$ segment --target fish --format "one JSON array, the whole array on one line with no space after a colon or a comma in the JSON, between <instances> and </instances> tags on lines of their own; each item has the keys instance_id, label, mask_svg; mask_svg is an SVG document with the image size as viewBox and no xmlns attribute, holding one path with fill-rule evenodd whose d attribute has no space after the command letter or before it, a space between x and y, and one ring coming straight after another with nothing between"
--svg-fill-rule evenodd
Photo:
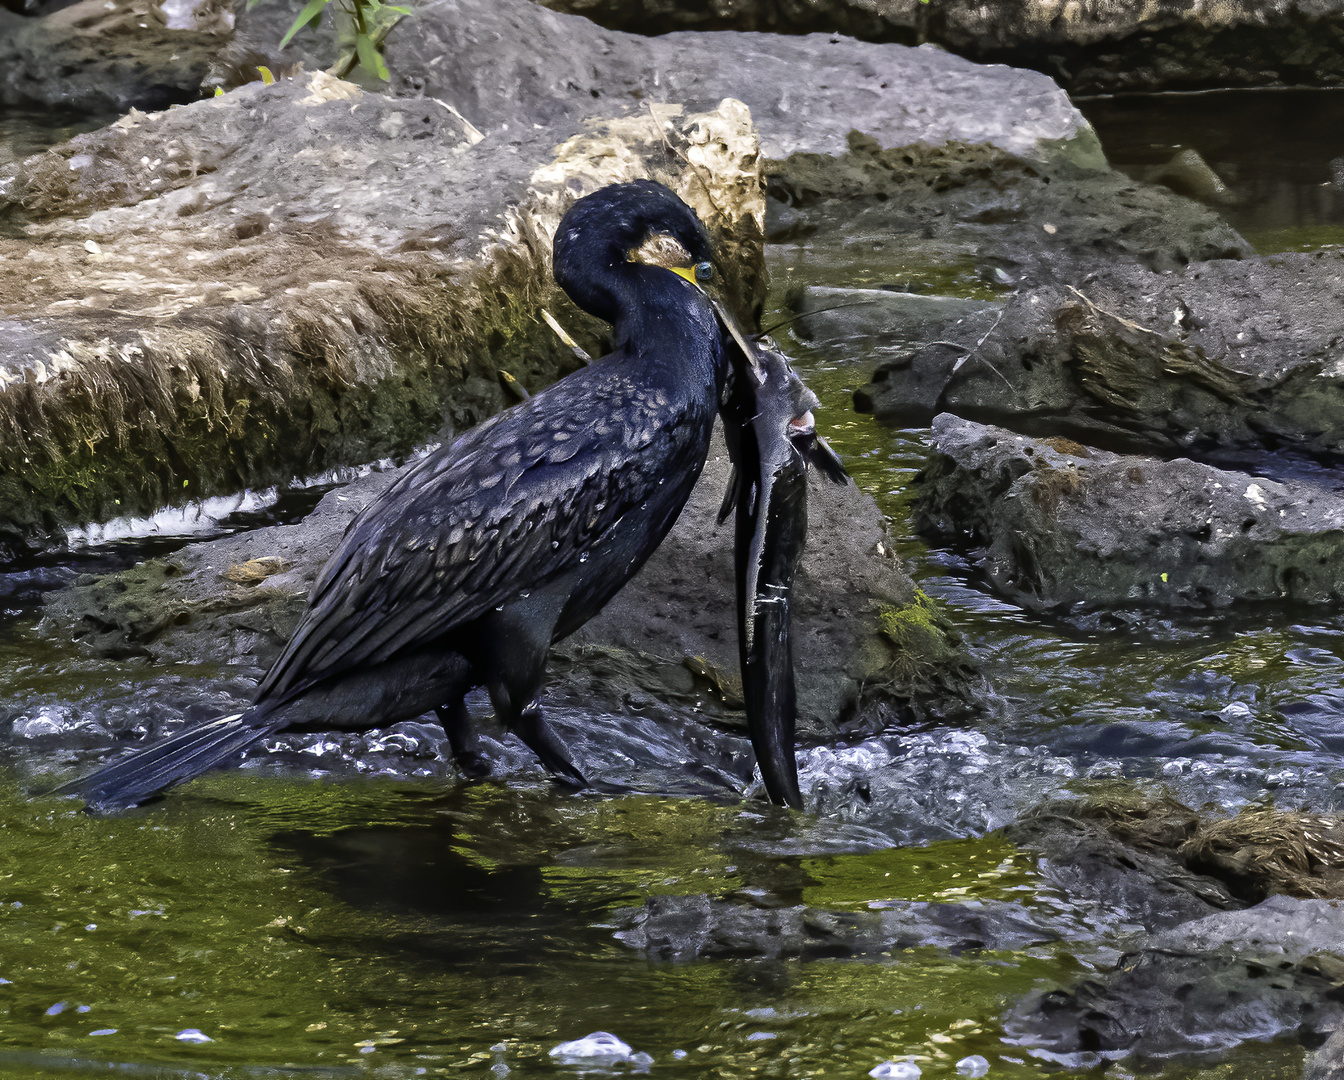
<instances>
[{"instance_id":1,"label":"fish","mask_svg":"<svg viewBox=\"0 0 1344 1080\"><path fill-rule=\"evenodd\" d=\"M808 467L814 465L827 480L842 485L852 482L840 458L816 431L813 411L820 403L794 371L789 357L768 337L749 338L717 303L716 308L735 346L732 383L719 407L733 470L719 513L720 524L736 509L734 543L739 652L748 729L768 797L777 804L802 809L795 754L796 696L792 642L792 588L797 564L806 542Z\"/></svg>"}]
</instances>

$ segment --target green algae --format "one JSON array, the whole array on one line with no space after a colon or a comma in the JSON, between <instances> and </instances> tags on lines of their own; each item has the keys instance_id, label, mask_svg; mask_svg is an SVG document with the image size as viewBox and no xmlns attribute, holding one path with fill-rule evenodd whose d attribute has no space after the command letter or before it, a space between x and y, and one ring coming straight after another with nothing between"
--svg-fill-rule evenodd
<instances>
[{"instance_id":1,"label":"green algae","mask_svg":"<svg viewBox=\"0 0 1344 1080\"><path fill-rule=\"evenodd\" d=\"M838 855L806 860L746 852L733 844L760 829L757 815L705 802L640 796L587 801L531 790L364 781L334 784L263 780L233 773L206 778L161 807L117 818L90 818L57 802L31 803L9 791L0 800L9 860L0 875L1 1076L35 1075L43 1064L81 1073L125 1065L223 1075L255 1069L382 1069L377 1075L448 1075L503 1059L516 1068L549 1070L548 1052L558 1041L606 1028L652 1056L666 1076L859 1075L896 1053L914 1053L936 1070L971 1052L986 1053L1002 1077L1034 1076L1036 1067L1000 1062L996 1018L1001 1001L1072 965L1049 955L954 959L922 949L873 963L733 960L685 965L649 964L615 941L602 923L621 906L666 892L725 892L803 875L808 903L842 907L877 889L883 868L927 863L930 896L956 887L953 866L998 868L1006 859L1001 841L939 845L920 854ZM213 1041L185 1043L176 1034L193 1027Z\"/></svg>"}]
</instances>

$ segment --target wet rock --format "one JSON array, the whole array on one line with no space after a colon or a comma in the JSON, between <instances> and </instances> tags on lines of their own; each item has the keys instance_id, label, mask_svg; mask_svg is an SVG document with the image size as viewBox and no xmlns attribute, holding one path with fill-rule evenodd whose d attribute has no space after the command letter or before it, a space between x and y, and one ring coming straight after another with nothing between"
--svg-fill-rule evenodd
<instances>
[{"instance_id":1,"label":"wet rock","mask_svg":"<svg viewBox=\"0 0 1344 1080\"><path fill-rule=\"evenodd\" d=\"M854 132L841 155L798 153L768 164L767 236L780 245L780 261L798 264L829 283L992 298L997 290L1082 278L1120 264L1137 264L1158 271L1178 270L1192 261L1249 257L1252 248L1212 210L1162 187L1137 182L1080 153L1082 138L1034 159L986 145L953 144L885 147L879 140ZM954 338L969 350L994 323L993 316L967 320L964 333ZM889 343L878 335L865 349L909 352L898 334Z\"/></svg>"},{"instance_id":2,"label":"wet rock","mask_svg":"<svg viewBox=\"0 0 1344 1080\"><path fill-rule=\"evenodd\" d=\"M1303 1080L1344 1080L1344 1024L1335 1029L1334 1034L1309 1059Z\"/></svg>"},{"instance_id":3,"label":"wet rock","mask_svg":"<svg viewBox=\"0 0 1344 1080\"><path fill-rule=\"evenodd\" d=\"M92 113L118 113L130 108L159 109L197 99L216 55L228 38L227 32L222 35L195 29L169 29L156 6L142 0L85 0L39 18L26 18L0 9L0 104L57 106Z\"/></svg>"},{"instance_id":4,"label":"wet rock","mask_svg":"<svg viewBox=\"0 0 1344 1080\"><path fill-rule=\"evenodd\" d=\"M1175 926L1220 910L1243 906L1217 880L1190 871L1173 853L1154 849L1142 850L1111 833L1102 822L1045 811L1028 815L1004 829L1005 837L1042 857L1041 870L1047 881L1074 900L1091 900L1101 905L1106 923L1155 930Z\"/></svg>"},{"instance_id":5,"label":"wet rock","mask_svg":"<svg viewBox=\"0 0 1344 1080\"><path fill-rule=\"evenodd\" d=\"M329 494L302 523L258 530L189 547L169 559L148 561L122 573L89 578L50 596L42 632L82 642L94 656L147 658L156 663L224 663L255 673L269 665L298 621L310 586L353 515L395 478L395 471L369 475ZM887 544L880 512L857 488L812 483L809 540L795 585L795 634L800 732L814 738L834 738L838 729L875 729L895 720L963 713L984 687L959 640L936 610L927 612L920 635L892 633L893 613L920 605L920 596ZM550 701L599 710L669 716L695 710L728 725L741 725L730 522L719 527L714 520L729 476L726 455L718 442L704 473L673 532L638 576L594 620L557 647L550 671Z\"/></svg>"},{"instance_id":6,"label":"wet rock","mask_svg":"<svg viewBox=\"0 0 1344 1080\"><path fill-rule=\"evenodd\" d=\"M805 958L877 957L902 949L934 947L958 954L973 950L1018 950L1059 940L1056 932L1041 924L1021 905L973 901L961 904L908 901L886 901L880 910L841 912L802 906L761 906L748 899L719 899L704 895L651 897L642 908L629 908L616 913L620 927L614 937L652 959L678 962L717 957Z\"/></svg>"},{"instance_id":7,"label":"wet rock","mask_svg":"<svg viewBox=\"0 0 1344 1080\"><path fill-rule=\"evenodd\" d=\"M1006 1039L1042 1057L1078 1068L1130 1053L1148 1057L1217 1052L1251 1039L1266 1040L1290 1034L1311 1041L1336 1028L1344 1014L1344 906L1335 901L1297 899L1279 896L1246 910L1213 914L1144 939L1137 948L1123 956L1114 971L1071 988L1032 996L1015 1007L1004 1022Z\"/></svg>"},{"instance_id":8,"label":"wet rock","mask_svg":"<svg viewBox=\"0 0 1344 1080\"><path fill-rule=\"evenodd\" d=\"M1074 613L1108 607L1207 610L1246 600L1287 600L1312 603L1335 602L1344 597L1344 572L1337 554L1344 544L1344 496L1323 485L1277 481L1216 468L1182 458L1169 461L1092 449L1063 438L1034 439L942 413L933 422L934 457L926 471L916 512L918 527L950 537L966 538L980 549L977 560L998 592L1031 609Z\"/></svg>"},{"instance_id":9,"label":"wet rock","mask_svg":"<svg viewBox=\"0 0 1344 1080\"><path fill-rule=\"evenodd\" d=\"M550 279L550 235L570 200L605 183L647 175L670 182L716 226L730 289L748 310L761 291L759 186L754 138L746 110L734 103L693 119L668 105L661 133L642 118L597 125L570 141L579 124L484 137L451 106L428 97L403 102L318 74L265 87L254 83L217 98L157 114L137 113L23 163L8 190L9 207L35 220L24 238L0 240L0 557L61 541L63 528L291 479L391 455L490 414L504 403L499 370L534 388L573 368L575 360L540 318L546 307L592 346L597 325L563 298Z\"/></svg>"},{"instance_id":10,"label":"wet rock","mask_svg":"<svg viewBox=\"0 0 1344 1080\"><path fill-rule=\"evenodd\" d=\"M953 328L970 316L998 310L999 303L948 296L926 295L890 289L867 289L809 285L790 298L790 307L801 316L793 325L798 336L817 344L837 344L859 338L881 336L885 345L922 344L941 335L944 328Z\"/></svg>"},{"instance_id":11,"label":"wet rock","mask_svg":"<svg viewBox=\"0 0 1344 1080\"><path fill-rule=\"evenodd\" d=\"M1161 184L1178 193L1215 206L1233 205L1237 200L1235 195L1195 149L1185 149L1178 152L1169 162L1150 171L1145 177L1149 182Z\"/></svg>"},{"instance_id":12,"label":"wet rock","mask_svg":"<svg viewBox=\"0 0 1344 1080\"><path fill-rule=\"evenodd\" d=\"M1204 0L1162 0L1141 5L1115 0L1066 5L1046 0L992 5L975 0L946 0L934 6L918 0L886 0L879 4L857 0L720 0L710 4L688 0L546 0L548 6L589 16L607 26L644 33L662 33L685 29L769 30L779 33L839 32L880 41L931 42L978 60L1034 67L1051 75L1074 93L1278 85L1339 85L1344 73L1337 47L1344 8L1338 1Z\"/></svg>"},{"instance_id":13,"label":"wet rock","mask_svg":"<svg viewBox=\"0 0 1344 1080\"><path fill-rule=\"evenodd\" d=\"M1336 353L1344 322L1337 300L1344 277L1344 253L1325 251L1196 263L1177 274L1157 274L1135 265L1100 268L1075 285L1051 285L1024 291L1009 300L1000 315L968 318L954 348L934 344L898 366L879 367L865 393L876 415L904 416L911 396L957 414L1039 434L1053 434L1128 450L1231 459L1261 450L1288 451L1318 459L1339 460L1344 442L1344 373Z\"/></svg>"}]
</instances>

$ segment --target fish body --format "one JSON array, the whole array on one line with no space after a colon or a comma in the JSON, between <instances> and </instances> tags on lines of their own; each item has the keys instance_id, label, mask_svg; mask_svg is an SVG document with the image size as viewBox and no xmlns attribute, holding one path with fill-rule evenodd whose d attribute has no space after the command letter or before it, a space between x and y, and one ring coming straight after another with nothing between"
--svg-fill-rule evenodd
<instances>
[{"instance_id":1,"label":"fish body","mask_svg":"<svg viewBox=\"0 0 1344 1080\"><path fill-rule=\"evenodd\" d=\"M748 727L767 792L773 802L801 809L794 745L796 701L791 629L791 593L796 567L807 537L807 466L814 463L832 482L849 483L842 461L816 432L812 411L819 401L796 375L786 355L768 340L754 341L733 333L738 345L731 392L721 408L734 473L719 514L721 522L736 508L734 544L740 659Z\"/></svg>"}]
</instances>

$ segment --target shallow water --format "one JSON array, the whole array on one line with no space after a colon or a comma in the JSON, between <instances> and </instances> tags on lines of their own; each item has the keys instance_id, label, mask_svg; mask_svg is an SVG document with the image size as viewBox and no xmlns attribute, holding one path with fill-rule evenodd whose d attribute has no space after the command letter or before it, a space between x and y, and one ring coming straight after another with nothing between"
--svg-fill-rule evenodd
<instances>
[{"instance_id":1,"label":"shallow water","mask_svg":"<svg viewBox=\"0 0 1344 1080\"><path fill-rule=\"evenodd\" d=\"M557 710L556 724L589 774L629 794L576 796L555 790L512 738L492 739L493 781L459 785L434 726L410 724L365 736L278 738L268 759L199 780L153 808L101 820L22 792L107 753L111 731L133 727L137 715L204 720L247 700L248 672L93 661L33 633L37 599L79 571L108 569L183 541L170 535L98 543L0 575L0 738L7 750L0 808L6 842L0 884L0 1076L329 1077L661 1075L666 1077L863 1076L880 1061L913 1055L928 1077L951 1077L960 1057L984 1054L994 1077L1074 1076L1001 1042L998 1016L1033 987L1071 979L1114 957L1128 928L1048 885L1029 858L989 833L1041 799L1119 776L1166 785L1187 803L1234 807L1256 798L1342 810L1344 619L1325 610L1255 610L1217 619L1172 621L1146 616L1082 632L994 600L962 551L930 547L909 529L910 482L926 454L926 431L887 429L849 409L849 394L867 380L872 358L817 353L783 333L824 404L818 423L887 514L899 549L925 590L945 604L1000 694L977 729L933 729L801 753L802 784L813 813L796 815L737 797L752 785L748 745L686 717L675 724ZM649 960L616 937L650 897L727 896L749 910L794 905L857 913L906 901L1009 906L1043 931L1041 943L1005 952L917 949L864 958L776 959L746 955L678 963ZM778 297L793 283L884 284L967 294L983 287L970 269L885 265L808 246L771 250ZM1243 1046L1227 1061L1168 1064L1144 1075L1194 1079L1299 1077L1303 1051L1287 1042ZM550 1048L600 1029L613 1032L652 1063L558 1064ZM310 505L265 503L257 523Z\"/></svg>"}]
</instances>

